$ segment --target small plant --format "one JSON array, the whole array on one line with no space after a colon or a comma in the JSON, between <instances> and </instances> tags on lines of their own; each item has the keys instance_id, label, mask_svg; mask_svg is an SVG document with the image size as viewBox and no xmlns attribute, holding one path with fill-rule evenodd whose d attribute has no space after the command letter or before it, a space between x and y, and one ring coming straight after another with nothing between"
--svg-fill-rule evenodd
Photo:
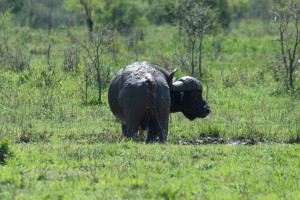
<instances>
[{"instance_id":1,"label":"small plant","mask_svg":"<svg viewBox=\"0 0 300 200\"><path fill-rule=\"evenodd\" d=\"M30 55L26 54L23 49L17 48L19 49L14 49L10 48L7 52L5 52L3 59L4 63L7 67L9 69L16 72L23 71L26 69L29 69L30 65L30 61L31 59Z\"/></svg>"},{"instance_id":2,"label":"small plant","mask_svg":"<svg viewBox=\"0 0 300 200\"><path fill-rule=\"evenodd\" d=\"M212 164L206 163L202 163L204 164L201 164L197 166L196 167L196 168L204 171L205 170L213 169L211 168L213 167Z\"/></svg>"},{"instance_id":3,"label":"small plant","mask_svg":"<svg viewBox=\"0 0 300 200\"><path fill-rule=\"evenodd\" d=\"M209 126L207 130L207 136L219 138L221 134L221 130L220 127L213 126Z\"/></svg>"},{"instance_id":4,"label":"small plant","mask_svg":"<svg viewBox=\"0 0 300 200\"><path fill-rule=\"evenodd\" d=\"M300 135L298 132L296 136L291 136L289 140L288 139L287 143L295 144L295 143L299 144L300 142Z\"/></svg>"},{"instance_id":5,"label":"small plant","mask_svg":"<svg viewBox=\"0 0 300 200\"><path fill-rule=\"evenodd\" d=\"M280 44L280 61L278 69L284 74L283 81L285 85L287 90L294 92L295 91L296 73L297 72L296 68L299 63L298 52L300 41L300 31L299 27L300 23L300 15L299 17L300 10L299 3L293 0L290 0L286 2L284 1L280 4L273 8L274 19L278 29L279 37L278 41Z\"/></svg>"},{"instance_id":6,"label":"small plant","mask_svg":"<svg viewBox=\"0 0 300 200\"><path fill-rule=\"evenodd\" d=\"M2 41L0 45L0 62L1 66L5 66L8 69L16 72L23 71L26 69L30 70L29 69L31 57L27 52L26 49L23 49L18 46L19 47L17 47L10 42L11 36L9 32L8 32L11 21L12 20L10 12L12 10L8 10L2 15L0 15L0 40Z\"/></svg>"},{"instance_id":7,"label":"small plant","mask_svg":"<svg viewBox=\"0 0 300 200\"><path fill-rule=\"evenodd\" d=\"M71 72L75 73L75 74L79 72L80 53L79 49L75 47L73 46L75 45L69 45L64 51L63 72L64 71L66 73Z\"/></svg>"},{"instance_id":8,"label":"small plant","mask_svg":"<svg viewBox=\"0 0 300 200\"><path fill-rule=\"evenodd\" d=\"M0 164L6 164L6 159L7 159L13 156L13 154L11 150L10 149L9 144L9 140L7 139L1 139L0 142Z\"/></svg>"},{"instance_id":9,"label":"small plant","mask_svg":"<svg viewBox=\"0 0 300 200\"><path fill-rule=\"evenodd\" d=\"M287 143L295 144L299 144L300 142L300 127L297 126L296 129L296 131L291 135L287 141Z\"/></svg>"},{"instance_id":10,"label":"small plant","mask_svg":"<svg viewBox=\"0 0 300 200\"><path fill-rule=\"evenodd\" d=\"M54 111L56 103L57 103L57 94L56 90L59 85L61 80L57 72L55 67L49 66L47 68L42 70L38 75L37 82L37 87L39 88L40 92L40 98L34 100L37 104L41 106L45 109L52 112Z\"/></svg>"},{"instance_id":11,"label":"small plant","mask_svg":"<svg viewBox=\"0 0 300 200\"><path fill-rule=\"evenodd\" d=\"M54 134L52 133L54 132L46 130L39 132L35 131L31 129L23 128L20 136L15 138L16 142L19 143L35 143L40 142L47 143L50 141L50 137Z\"/></svg>"}]
</instances>

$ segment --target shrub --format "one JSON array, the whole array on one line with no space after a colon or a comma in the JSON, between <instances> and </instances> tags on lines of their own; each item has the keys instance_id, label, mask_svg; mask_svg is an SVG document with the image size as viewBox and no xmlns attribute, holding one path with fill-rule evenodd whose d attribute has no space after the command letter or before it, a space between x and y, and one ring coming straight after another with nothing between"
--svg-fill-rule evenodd
<instances>
[{"instance_id":1,"label":"shrub","mask_svg":"<svg viewBox=\"0 0 300 200\"><path fill-rule=\"evenodd\" d=\"M103 10L102 18L100 20L105 24L109 24L120 33L125 35L131 32L134 27L144 18L143 13L143 9L140 4L139 4L134 1L107 1L105 6L105 10Z\"/></svg>"},{"instance_id":2,"label":"shrub","mask_svg":"<svg viewBox=\"0 0 300 200\"><path fill-rule=\"evenodd\" d=\"M17 72L23 71L26 69L28 69L29 71L31 57L23 50L19 48L15 49L9 49L4 55L2 59L3 59L4 65L10 70Z\"/></svg>"},{"instance_id":3,"label":"shrub","mask_svg":"<svg viewBox=\"0 0 300 200\"><path fill-rule=\"evenodd\" d=\"M71 46L67 46L65 50L64 48L64 54L63 67L63 71L66 73L70 72L77 73L79 72L80 53L79 49L74 46L75 45L69 45Z\"/></svg>"},{"instance_id":4,"label":"shrub","mask_svg":"<svg viewBox=\"0 0 300 200\"><path fill-rule=\"evenodd\" d=\"M10 158L10 156L11 158L13 154L11 150L10 149L9 144L9 140L7 139L1 139L0 142L0 164L6 164L6 159Z\"/></svg>"}]
</instances>

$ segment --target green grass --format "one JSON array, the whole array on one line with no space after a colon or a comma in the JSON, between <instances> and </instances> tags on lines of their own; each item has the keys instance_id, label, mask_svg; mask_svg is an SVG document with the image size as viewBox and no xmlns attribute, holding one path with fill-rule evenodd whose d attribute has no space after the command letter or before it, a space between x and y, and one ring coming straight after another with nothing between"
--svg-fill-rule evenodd
<instances>
[{"instance_id":1,"label":"green grass","mask_svg":"<svg viewBox=\"0 0 300 200\"><path fill-rule=\"evenodd\" d=\"M84 91L84 64L81 59L78 73L73 72L65 73L63 69L64 51L70 43L65 32L60 30L53 30L51 37L51 59L49 64L45 55L31 55L29 68L22 71L14 71L16 66L0 65L0 143L10 155L0 167L0 199L297 199L300 195L299 153L300 121L299 93L291 94L285 90L281 82L275 80L273 73L278 53L277 35L271 30L273 25L247 21L229 31L213 36L209 35L205 38L203 64L205 76L203 80L204 95L212 109L212 113L206 118L190 122L180 113L170 115L168 144L149 144L129 141L122 136L120 125L109 110L107 99L107 84L103 94L103 106L93 105L97 96L96 84L92 79L89 88L89 106L83 104ZM115 42L117 55L114 59L111 54L104 54L103 64L111 68L110 77L120 68L136 60L149 60L165 66L170 70L178 68L177 77L188 75L190 70L181 66L180 60L188 57L178 38L177 27L165 26L148 26L145 30L145 40L137 42L133 49L128 46L128 39L117 34ZM44 31L10 26L11 36L8 41L11 48L20 47L26 56L33 47L47 47L47 35ZM204 136L223 138L225 144L193 145L180 145L187 141L199 140ZM236 140L249 140L256 145L234 145ZM85 27L72 30L80 37L85 37ZM299 77L295 85L299 88ZM1 56L0 62L4 63Z\"/></svg>"},{"instance_id":2,"label":"green grass","mask_svg":"<svg viewBox=\"0 0 300 200\"><path fill-rule=\"evenodd\" d=\"M296 199L300 194L300 176L299 172L300 162L300 150L298 145L279 145L281 144L247 146L213 145L196 146L164 145L157 144L149 145L131 142L123 142L111 144L105 143L80 143L64 139L57 142L37 145L19 144L14 144L15 155L6 165L1 167L0 190L0 199L129 199L245 199Z\"/></svg>"}]
</instances>

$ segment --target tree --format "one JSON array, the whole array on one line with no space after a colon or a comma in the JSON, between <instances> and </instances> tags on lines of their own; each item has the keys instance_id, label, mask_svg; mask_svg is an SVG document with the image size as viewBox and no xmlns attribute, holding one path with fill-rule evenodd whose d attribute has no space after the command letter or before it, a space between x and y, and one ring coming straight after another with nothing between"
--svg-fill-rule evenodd
<instances>
[{"instance_id":1,"label":"tree","mask_svg":"<svg viewBox=\"0 0 300 200\"><path fill-rule=\"evenodd\" d=\"M250 5L250 0L232 0L230 1L229 2L229 6L231 9L231 14L232 19L237 21L239 22L245 15Z\"/></svg>"},{"instance_id":2,"label":"tree","mask_svg":"<svg viewBox=\"0 0 300 200\"><path fill-rule=\"evenodd\" d=\"M202 59L203 43L204 37L207 32L208 28L210 27L211 23L210 23L215 13L210 7L204 6L198 3L196 3L192 0L185 0L181 3L183 4L182 8L183 18L182 25L188 38L188 45L191 55L190 59L191 71L192 77L194 74L196 65L198 64L199 75L200 79L203 75L202 68ZM198 60L195 59L198 54Z\"/></svg>"},{"instance_id":3,"label":"tree","mask_svg":"<svg viewBox=\"0 0 300 200\"><path fill-rule=\"evenodd\" d=\"M144 19L144 9L140 6L143 5L133 0L123 1L119 1L114 0L116 1L106 1L100 20L105 24L109 24L112 28L116 29L119 33L123 34L127 34L131 33L132 29Z\"/></svg>"},{"instance_id":4,"label":"tree","mask_svg":"<svg viewBox=\"0 0 300 200\"><path fill-rule=\"evenodd\" d=\"M94 39L92 38L93 26L92 14L91 7L88 3L88 2L84 0L80 0L80 3L83 7L85 12L86 20L85 19L88 31L88 34L90 38L90 40Z\"/></svg>"},{"instance_id":5,"label":"tree","mask_svg":"<svg viewBox=\"0 0 300 200\"><path fill-rule=\"evenodd\" d=\"M216 11L212 17L211 21L213 21L213 25L221 27L225 29L230 27L229 26L231 21L232 16L231 11L232 13L231 5L232 4L228 3L233 1L223 0L189 0L191 1L183 0L178 0L179 2L179 6L178 4L177 8L179 23L181 23L183 14L182 12L182 8L184 4L190 4L199 5L203 7L208 7L212 10Z\"/></svg>"},{"instance_id":6,"label":"tree","mask_svg":"<svg viewBox=\"0 0 300 200\"><path fill-rule=\"evenodd\" d=\"M222 28L229 28L229 27L231 20L231 16L229 6L229 4L227 0L217 0L217 5L216 9L218 10L217 18L218 16L218 22L221 24Z\"/></svg>"},{"instance_id":7,"label":"tree","mask_svg":"<svg viewBox=\"0 0 300 200\"><path fill-rule=\"evenodd\" d=\"M12 14L13 13L18 13L21 9L22 11L22 9L24 5L24 1L22 0L13 0L15 1L7 0L0 0L0 12L4 12L9 9L11 9Z\"/></svg>"},{"instance_id":8,"label":"tree","mask_svg":"<svg viewBox=\"0 0 300 200\"><path fill-rule=\"evenodd\" d=\"M85 22L89 39L92 40L92 32L96 29L95 27L97 23L97 19L101 17L103 8L104 6L104 1L94 0L63 0L63 5L66 11L70 12L77 15L81 19L78 21L82 22L80 23ZM104 23L102 24L106 24L108 23Z\"/></svg>"},{"instance_id":9,"label":"tree","mask_svg":"<svg viewBox=\"0 0 300 200\"><path fill-rule=\"evenodd\" d=\"M156 24L165 24L163 23L175 24L178 20L178 12L180 11L180 7L177 6L178 2L174 0L166 0L162 1L157 1L149 2L149 6L146 13L147 19L150 22Z\"/></svg>"},{"instance_id":10,"label":"tree","mask_svg":"<svg viewBox=\"0 0 300 200\"><path fill-rule=\"evenodd\" d=\"M98 104L101 105L102 103L102 93L104 81L103 80L104 78L108 78L109 74L109 68L104 74L103 57L104 53L110 46L113 40L114 36L114 32L113 32L107 27L106 27L98 31L95 31L91 33L91 39L88 41L82 41L80 40L74 35L69 31L68 33L72 40L77 44L83 49L85 53L84 55L86 62L88 59L95 70L96 74L96 78L98 89Z\"/></svg>"},{"instance_id":11,"label":"tree","mask_svg":"<svg viewBox=\"0 0 300 200\"><path fill-rule=\"evenodd\" d=\"M288 1L283 1L279 4L275 5L273 9L274 19L278 29L279 36L280 50L281 67L280 65L281 69L283 64L284 78L284 82L287 90L294 92L295 86L295 75L297 64L297 59L299 62L299 58L295 57L298 55L298 50L300 42L300 32L299 28L300 22L300 2L295 0L290 0Z\"/></svg>"}]
</instances>

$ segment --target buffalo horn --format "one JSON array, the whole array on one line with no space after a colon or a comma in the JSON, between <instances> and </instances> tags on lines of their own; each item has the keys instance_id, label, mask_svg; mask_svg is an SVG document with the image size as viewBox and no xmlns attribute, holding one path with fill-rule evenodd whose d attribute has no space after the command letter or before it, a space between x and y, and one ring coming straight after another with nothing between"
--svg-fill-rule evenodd
<instances>
[{"instance_id":1,"label":"buffalo horn","mask_svg":"<svg viewBox=\"0 0 300 200\"><path fill-rule=\"evenodd\" d=\"M172 86L173 82L174 74L176 73L177 69L177 68L173 70L170 74L167 80L168 85L171 86Z\"/></svg>"},{"instance_id":2,"label":"buffalo horn","mask_svg":"<svg viewBox=\"0 0 300 200\"><path fill-rule=\"evenodd\" d=\"M171 90L174 91L178 91L176 92L182 91L182 92L186 91L197 90L202 90L202 87L199 81L196 79L192 77L188 76L184 76L184 77L178 79L174 82L171 84L169 84ZM173 73L172 71L171 75Z\"/></svg>"}]
</instances>

